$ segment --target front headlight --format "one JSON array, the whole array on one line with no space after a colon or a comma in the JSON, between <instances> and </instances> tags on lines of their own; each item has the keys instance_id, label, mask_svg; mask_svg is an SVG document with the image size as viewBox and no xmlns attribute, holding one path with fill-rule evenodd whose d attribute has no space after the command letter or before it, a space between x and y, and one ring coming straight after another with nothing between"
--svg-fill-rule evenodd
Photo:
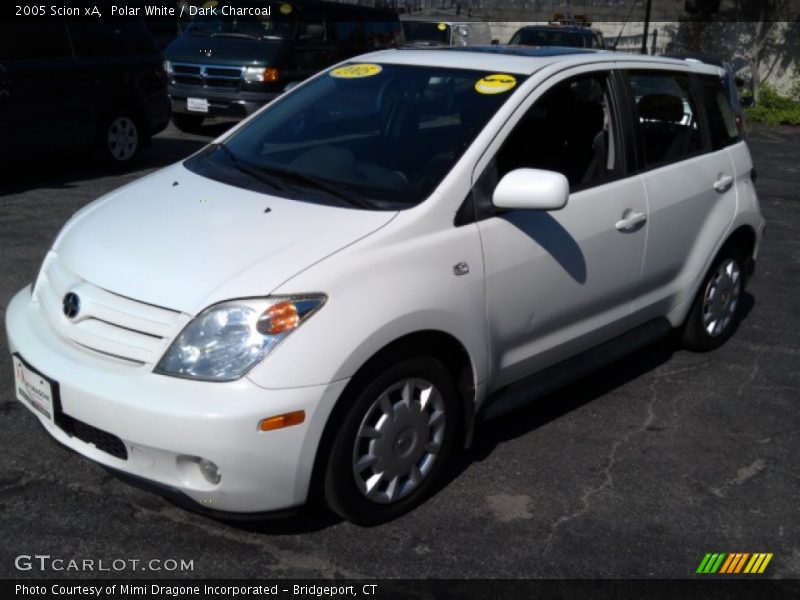
<instances>
[{"instance_id":1,"label":"front headlight","mask_svg":"<svg viewBox=\"0 0 800 600\"><path fill-rule=\"evenodd\" d=\"M155 373L209 381L230 381L240 378L262 359L324 304L326 296L322 294L237 300L222 303L207 308L190 322L173 342L155 368Z\"/></svg>"}]
</instances>

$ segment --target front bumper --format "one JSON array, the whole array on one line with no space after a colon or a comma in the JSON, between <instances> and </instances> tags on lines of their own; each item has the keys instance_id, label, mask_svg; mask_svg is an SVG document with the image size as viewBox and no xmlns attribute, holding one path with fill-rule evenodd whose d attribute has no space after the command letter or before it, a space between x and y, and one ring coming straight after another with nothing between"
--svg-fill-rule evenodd
<instances>
[{"instance_id":1,"label":"front bumper","mask_svg":"<svg viewBox=\"0 0 800 600\"><path fill-rule=\"evenodd\" d=\"M124 444L128 459L117 457L68 432L31 409L48 432L60 443L107 467L182 493L198 505L216 511L252 513L281 510L301 504L306 500L317 448L328 414L348 381L291 389L264 389L246 378L226 383L200 382L153 374L147 367L133 367L89 351L63 339L53 332L39 313L38 304L31 300L30 288L25 288L13 298L6 312L6 326L11 352L17 352L28 364L58 384L61 410L70 418L118 438ZM303 424L267 432L258 431L260 419L298 410L306 411ZM184 457L198 457L213 461L219 468L222 480L214 486Z\"/></svg>"}]
</instances>

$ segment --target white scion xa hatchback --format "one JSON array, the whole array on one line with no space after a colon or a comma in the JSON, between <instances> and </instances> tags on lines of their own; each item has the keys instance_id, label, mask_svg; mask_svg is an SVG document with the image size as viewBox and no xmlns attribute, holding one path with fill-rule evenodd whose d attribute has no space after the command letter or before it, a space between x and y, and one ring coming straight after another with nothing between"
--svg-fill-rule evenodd
<instances>
[{"instance_id":1,"label":"white scion xa hatchback","mask_svg":"<svg viewBox=\"0 0 800 600\"><path fill-rule=\"evenodd\" d=\"M407 511L431 493L452 455L464 447L477 420L494 416L676 328L689 348L709 350L723 343L736 328L744 286L751 273L763 230L748 148L739 136L715 66L586 50L490 47L467 50L395 50L372 53L316 75L185 161L160 170L91 203L67 222L48 253L35 283L12 298L6 317L17 395L56 440L103 465L151 484L197 509L251 515L296 507L316 491L339 515L362 524L380 523Z\"/></svg>"}]
</instances>

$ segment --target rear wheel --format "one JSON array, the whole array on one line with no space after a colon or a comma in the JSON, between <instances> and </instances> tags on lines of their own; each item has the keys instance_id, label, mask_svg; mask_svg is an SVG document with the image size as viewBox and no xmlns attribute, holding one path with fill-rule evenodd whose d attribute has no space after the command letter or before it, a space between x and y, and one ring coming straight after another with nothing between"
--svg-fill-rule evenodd
<instances>
[{"instance_id":1,"label":"rear wheel","mask_svg":"<svg viewBox=\"0 0 800 600\"><path fill-rule=\"evenodd\" d=\"M458 440L460 404L450 373L437 359L422 357L401 361L380 371L373 379L354 394L352 404L333 441L325 471L324 490L326 500L331 509L346 519L362 525L373 525L394 519L421 503L436 487Z\"/></svg>"},{"instance_id":2,"label":"rear wheel","mask_svg":"<svg viewBox=\"0 0 800 600\"><path fill-rule=\"evenodd\" d=\"M702 285L683 328L682 336L684 344L690 349L698 351L708 351L717 348L730 338L740 322L741 295L744 289L745 276L744 269L745 261L741 252L735 249L730 249L722 252L712 265Z\"/></svg>"},{"instance_id":3,"label":"rear wheel","mask_svg":"<svg viewBox=\"0 0 800 600\"><path fill-rule=\"evenodd\" d=\"M194 133L199 130L204 120L204 116L193 115L181 113L173 113L172 120L176 128L184 132Z\"/></svg>"},{"instance_id":4,"label":"rear wheel","mask_svg":"<svg viewBox=\"0 0 800 600\"><path fill-rule=\"evenodd\" d=\"M116 167L124 168L135 163L141 154L144 141L144 134L141 128L139 120L132 111L123 110L113 114L105 120L99 134L97 146L102 158L108 163Z\"/></svg>"}]
</instances>

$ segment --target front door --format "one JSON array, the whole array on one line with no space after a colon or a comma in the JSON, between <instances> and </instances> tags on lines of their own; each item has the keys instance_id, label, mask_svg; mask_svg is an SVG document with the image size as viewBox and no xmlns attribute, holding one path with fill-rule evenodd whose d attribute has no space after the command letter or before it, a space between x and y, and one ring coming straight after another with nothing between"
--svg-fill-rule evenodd
<instances>
[{"instance_id":1,"label":"front door","mask_svg":"<svg viewBox=\"0 0 800 600\"><path fill-rule=\"evenodd\" d=\"M478 222L484 252L486 295L492 359L497 376L491 387L496 389L623 332L629 325L632 301L640 277L644 252L647 211L642 181L638 176L626 177L623 144L611 73L605 70L560 80L535 102L516 125L476 184L477 201L485 206L496 183L505 173L518 168L538 168L561 172L569 179L571 192L566 208L557 211L511 210Z\"/></svg>"}]
</instances>

